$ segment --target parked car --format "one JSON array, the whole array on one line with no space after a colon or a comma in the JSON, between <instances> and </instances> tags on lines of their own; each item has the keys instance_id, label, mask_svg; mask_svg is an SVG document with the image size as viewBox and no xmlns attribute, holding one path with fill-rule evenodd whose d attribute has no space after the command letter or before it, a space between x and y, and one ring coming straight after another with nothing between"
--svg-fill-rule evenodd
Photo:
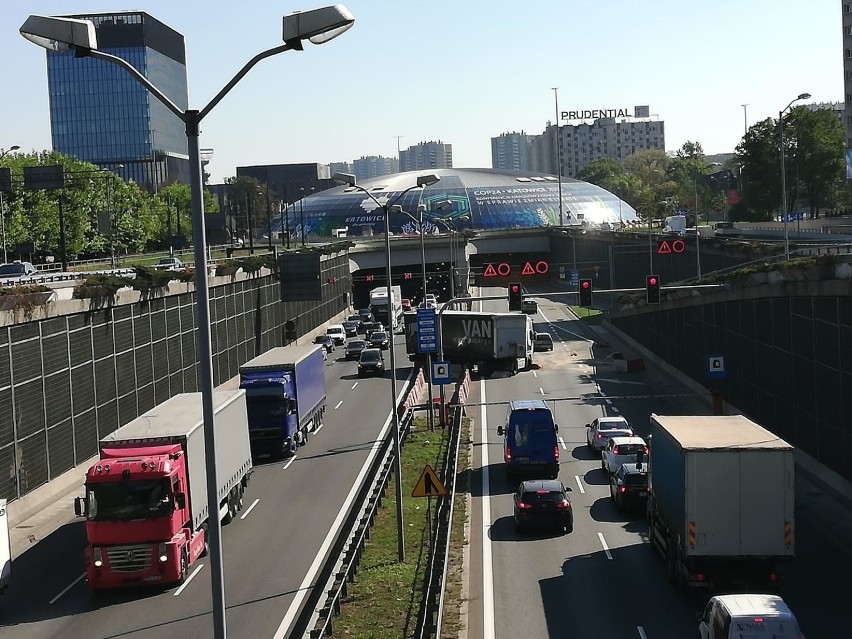
<instances>
[{"instance_id":1,"label":"parked car","mask_svg":"<svg viewBox=\"0 0 852 639\"><path fill-rule=\"evenodd\" d=\"M314 339L314 344L320 344L323 346L326 353L331 353L335 351L335 345L334 341L330 335L326 334L317 335Z\"/></svg>"},{"instance_id":2,"label":"parked car","mask_svg":"<svg viewBox=\"0 0 852 639\"><path fill-rule=\"evenodd\" d=\"M368 339L369 347L374 348L378 348L382 350L387 350L389 347L389 338L388 333L381 331L378 331L371 333Z\"/></svg>"},{"instance_id":3,"label":"parked car","mask_svg":"<svg viewBox=\"0 0 852 639\"><path fill-rule=\"evenodd\" d=\"M537 301L530 299L522 299L521 309L523 313L528 314L537 314Z\"/></svg>"},{"instance_id":4,"label":"parked car","mask_svg":"<svg viewBox=\"0 0 852 639\"><path fill-rule=\"evenodd\" d=\"M619 512L629 507L644 507L648 494L647 463L625 462L610 478L610 497Z\"/></svg>"},{"instance_id":5,"label":"parked car","mask_svg":"<svg viewBox=\"0 0 852 639\"><path fill-rule=\"evenodd\" d=\"M528 480L520 483L516 492L513 497L514 505L514 520L516 532L521 532L533 527L554 528L570 534L573 530L573 512L568 492L572 491L558 480Z\"/></svg>"},{"instance_id":6,"label":"parked car","mask_svg":"<svg viewBox=\"0 0 852 639\"><path fill-rule=\"evenodd\" d=\"M553 337L549 333L543 332L535 332L534 347L534 352L553 351L554 347Z\"/></svg>"},{"instance_id":7,"label":"parked car","mask_svg":"<svg viewBox=\"0 0 852 639\"><path fill-rule=\"evenodd\" d=\"M184 263L178 258L173 256L160 258L156 266L157 269L161 270L174 271L183 270L185 267Z\"/></svg>"},{"instance_id":8,"label":"parked car","mask_svg":"<svg viewBox=\"0 0 852 639\"><path fill-rule=\"evenodd\" d=\"M647 461L648 457L648 448L645 441L640 437L635 436L629 437L611 437L602 452L601 462L602 468L611 474L616 472L621 465L628 462L636 462Z\"/></svg>"},{"instance_id":9,"label":"parked car","mask_svg":"<svg viewBox=\"0 0 852 639\"><path fill-rule=\"evenodd\" d=\"M0 265L0 279L17 279L32 276L37 274L37 270L30 262L17 261Z\"/></svg>"},{"instance_id":10,"label":"parked car","mask_svg":"<svg viewBox=\"0 0 852 639\"><path fill-rule=\"evenodd\" d=\"M373 332L377 332L384 331L384 327L380 322L371 321L363 323L363 329L366 337L368 340Z\"/></svg>"},{"instance_id":11,"label":"parked car","mask_svg":"<svg viewBox=\"0 0 852 639\"><path fill-rule=\"evenodd\" d=\"M587 446L595 452L600 453L612 437L624 436L629 437L634 435L633 429L624 417L616 416L614 417L601 417L586 425L587 431Z\"/></svg>"},{"instance_id":12,"label":"parked car","mask_svg":"<svg viewBox=\"0 0 852 639\"><path fill-rule=\"evenodd\" d=\"M374 348L366 348L360 354L358 366L358 373L359 377L370 375L383 375L384 371L384 362L381 350Z\"/></svg>"},{"instance_id":13,"label":"parked car","mask_svg":"<svg viewBox=\"0 0 852 639\"><path fill-rule=\"evenodd\" d=\"M362 339L355 339L350 341L346 344L344 352L346 360L358 360L363 350L367 348L367 342Z\"/></svg>"},{"instance_id":14,"label":"parked car","mask_svg":"<svg viewBox=\"0 0 852 639\"><path fill-rule=\"evenodd\" d=\"M347 337L356 337L358 334L360 324L360 320L359 322L347 320L343 322L343 326Z\"/></svg>"},{"instance_id":15,"label":"parked car","mask_svg":"<svg viewBox=\"0 0 852 639\"><path fill-rule=\"evenodd\" d=\"M326 332L334 341L336 345L344 345L346 338L346 333L343 325L339 324L332 324L327 327Z\"/></svg>"}]
</instances>

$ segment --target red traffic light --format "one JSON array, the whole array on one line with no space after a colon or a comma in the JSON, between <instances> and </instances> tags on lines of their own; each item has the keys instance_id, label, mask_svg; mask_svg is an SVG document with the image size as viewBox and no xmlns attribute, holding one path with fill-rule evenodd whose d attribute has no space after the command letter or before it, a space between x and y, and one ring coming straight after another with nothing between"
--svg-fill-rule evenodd
<instances>
[{"instance_id":1,"label":"red traffic light","mask_svg":"<svg viewBox=\"0 0 852 639\"><path fill-rule=\"evenodd\" d=\"M586 289L590 288L591 284L588 280L583 280L581 283L581 287L585 289Z\"/></svg>"},{"instance_id":2,"label":"red traffic light","mask_svg":"<svg viewBox=\"0 0 852 639\"><path fill-rule=\"evenodd\" d=\"M648 278L648 285L652 286L656 286L657 285L657 281L656 277L652 277L654 276Z\"/></svg>"},{"instance_id":3,"label":"red traffic light","mask_svg":"<svg viewBox=\"0 0 852 639\"><path fill-rule=\"evenodd\" d=\"M517 285L512 285L511 289L512 293L516 293L519 292L519 286Z\"/></svg>"}]
</instances>

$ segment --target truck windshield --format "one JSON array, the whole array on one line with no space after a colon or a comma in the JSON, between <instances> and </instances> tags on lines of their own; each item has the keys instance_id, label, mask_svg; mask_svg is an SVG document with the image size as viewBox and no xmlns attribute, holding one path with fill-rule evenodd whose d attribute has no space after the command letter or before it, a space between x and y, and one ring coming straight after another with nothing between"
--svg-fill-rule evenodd
<instances>
[{"instance_id":1,"label":"truck windshield","mask_svg":"<svg viewBox=\"0 0 852 639\"><path fill-rule=\"evenodd\" d=\"M250 424L254 424L266 422L278 419L287 415L290 403L280 388L272 388L268 389L252 389L248 390L246 398L248 420Z\"/></svg>"},{"instance_id":2,"label":"truck windshield","mask_svg":"<svg viewBox=\"0 0 852 639\"><path fill-rule=\"evenodd\" d=\"M174 511L174 505L168 477L148 480L120 481L88 485L90 505L89 518L96 521L108 521L156 518L169 515Z\"/></svg>"}]
</instances>

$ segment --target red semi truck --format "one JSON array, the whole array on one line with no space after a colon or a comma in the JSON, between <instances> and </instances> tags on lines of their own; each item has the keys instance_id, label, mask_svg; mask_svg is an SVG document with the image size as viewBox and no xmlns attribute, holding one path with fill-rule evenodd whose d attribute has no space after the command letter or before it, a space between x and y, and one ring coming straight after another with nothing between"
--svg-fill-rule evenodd
<instances>
[{"instance_id":1,"label":"red semi truck","mask_svg":"<svg viewBox=\"0 0 852 639\"><path fill-rule=\"evenodd\" d=\"M99 443L100 459L86 474L86 496L75 498L75 513L86 518L85 566L89 585L94 589L108 589L149 584L164 584L183 581L194 563L205 554L207 542L206 530L209 516L206 489L205 443L201 393L178 394L103 438ZM241 509L252 466L244 390L214 392L214 424L216 435L216 471L220 504L217 516L228 524Z\"/></svg>"}]
</instances>

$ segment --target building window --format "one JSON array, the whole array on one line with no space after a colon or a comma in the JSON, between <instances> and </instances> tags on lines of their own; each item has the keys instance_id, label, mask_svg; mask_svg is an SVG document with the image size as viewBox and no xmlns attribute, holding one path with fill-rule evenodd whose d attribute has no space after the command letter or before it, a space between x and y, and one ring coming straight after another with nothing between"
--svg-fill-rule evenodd
<instances>
[{"instance_id":1,"label":"building window","mask_svg":"<svg viewBox=\"0 0 852 639\"><path fill-rule=\"evenodd\" d=\"M844 3L844 13L849 14L852 10L850 3Z\"/></svg>"},{"instance_id":2,"label":"building window","mask_svg":"<svg viewBox=\"0 0 852 639\"><path fill-rule=\"evenodd\" d=\"M844 35L848 36L852 35L852 26L848 25L847 25L845 26L844 27Z\"/></svg>"},{"instance_id":3,"label":"building window","mask_svg":"<svg viewBox=\"0 0 852 639\"><path fill-rule=\"evenodd\" d=\"M852 59L852 50L848 49L845 49L845 57L848 59Z\"/></svg>"}]
</instances>

